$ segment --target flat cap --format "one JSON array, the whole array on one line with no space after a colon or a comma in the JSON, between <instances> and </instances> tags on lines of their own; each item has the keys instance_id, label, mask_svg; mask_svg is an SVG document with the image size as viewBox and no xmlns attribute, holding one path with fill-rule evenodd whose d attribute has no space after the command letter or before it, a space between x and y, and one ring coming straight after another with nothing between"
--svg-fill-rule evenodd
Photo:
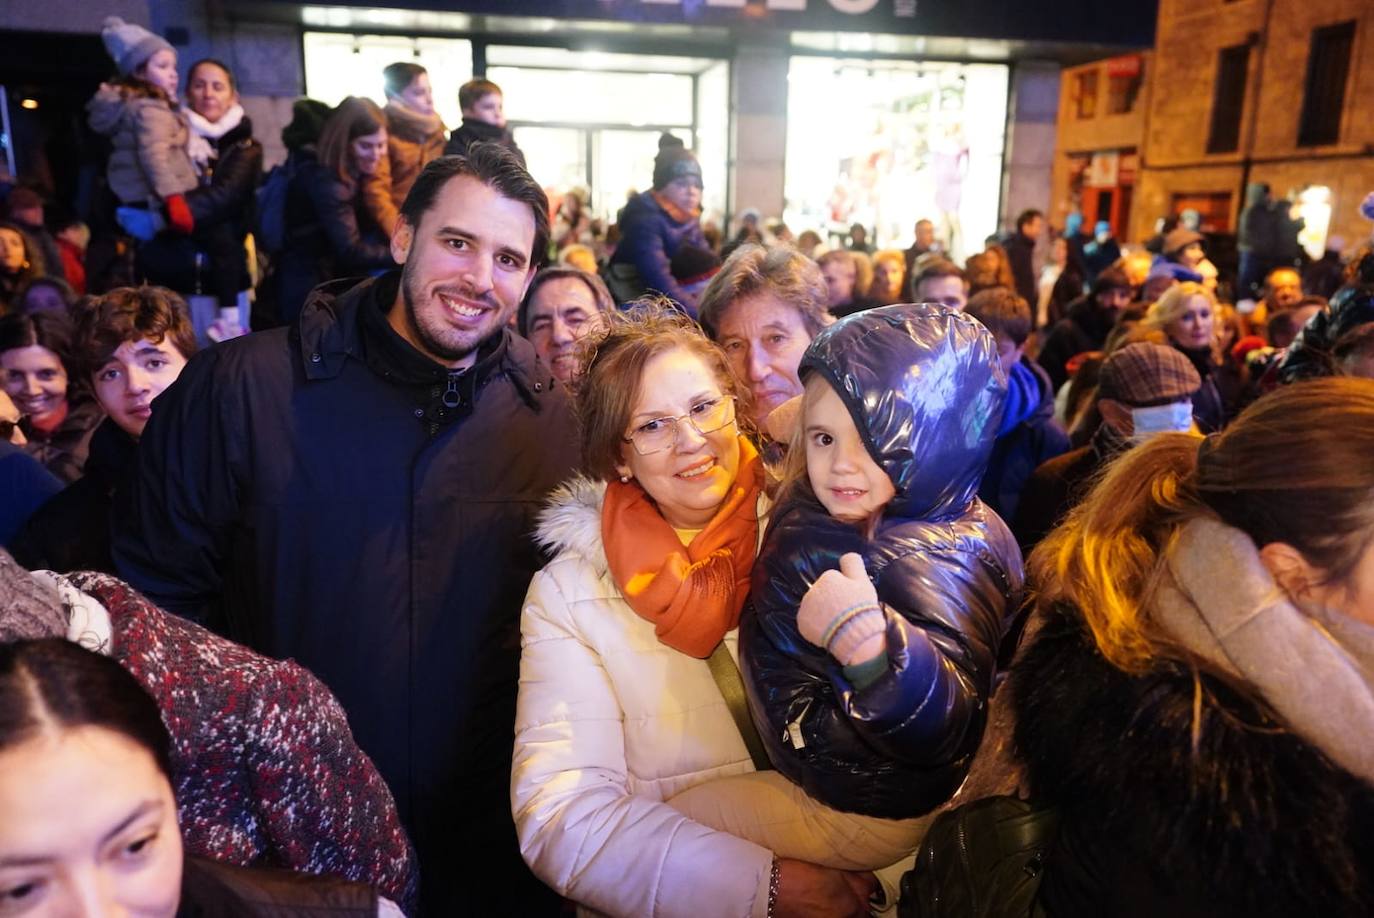
<instances>
[{"instance_id":1,"label":"flat cap","mask_svg":"<svg viewBox=\"0 0 1374 918\"><path fill-rule=\"evenodd\" d=\"M1141 408L1168 404L1189 398L1201 388L1201 378L1189 359L1175 348L1151 343L1135 343L1119 349L1106 358L1100 370L1098 385L1098 396Z\"/></svg>"}]
</instances>

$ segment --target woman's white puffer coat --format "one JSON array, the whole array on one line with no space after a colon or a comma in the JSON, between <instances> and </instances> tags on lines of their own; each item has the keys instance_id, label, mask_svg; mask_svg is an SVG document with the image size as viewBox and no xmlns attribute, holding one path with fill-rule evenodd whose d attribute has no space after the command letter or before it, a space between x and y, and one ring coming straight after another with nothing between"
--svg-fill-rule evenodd
<instances>
[{"instance_id":1,"label":"woman's white puffer coat","mask_svg":"<svg viewBox=\"0 0 1374 918\"><path fill-rule=\"evenodd\" d=\"M680 918L764 916L773 853L760 846L694 822L664 802L677 793L714 778L754 771L750 757L705 660L694 659L658 642L653 625L629 608L609 573L601 536L601 504L606 485L577 477L555 491L539 522L538 537L555 558L533 578L523 609L520 675L511 802L523 856L540 879L587 910L627 918ZM736 654L736 631L724 638L731 653Z\"/></svg>"}]
</instances>

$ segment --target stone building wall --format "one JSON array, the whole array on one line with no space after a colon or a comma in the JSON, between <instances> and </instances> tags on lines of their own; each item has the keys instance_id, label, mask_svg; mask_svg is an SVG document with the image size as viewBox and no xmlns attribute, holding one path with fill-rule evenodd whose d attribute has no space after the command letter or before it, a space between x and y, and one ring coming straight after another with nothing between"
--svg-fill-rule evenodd
<instances>
[{"instance_id":1,"label":"stone building wall","mask_svg":"<svg viewBox=\"0 0 1374 918\"><path fill-rule=\"evenodd\" d=\"M1265 0L1199 4L1194 0L1161 0L1140 177L1132 222L1132 238L1148 237L1155 218L1169 211L1176 194L1230 193L1232 227L1242 205L1247 160L1249 181L1267 181L1280 196L1312 184L1327 185L1332 191L1331 233L1354 245L1369 236L1371 226L1358 212L1359 201L1374 188L1374 4L1364 0L1273 0L1267 25ZM1298 129L1313 29L1350 20L1357 22L1337 144L1326 146L1298 147ZM1251 48L1239 147L1235 153L1206 153L1220 49L1250 41Z\"/></svg>"}]
</instances>

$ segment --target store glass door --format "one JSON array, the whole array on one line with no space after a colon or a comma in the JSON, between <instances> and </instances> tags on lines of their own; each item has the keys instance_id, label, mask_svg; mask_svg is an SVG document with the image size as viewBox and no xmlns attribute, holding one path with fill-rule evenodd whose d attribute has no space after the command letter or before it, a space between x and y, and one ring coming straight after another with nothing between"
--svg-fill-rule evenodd
<instances>
[{"instance_id":1,"label":"store glass door","mask_svg":"<svg viewBox=\"0 0 1374 918\"><path fill-rule=\"evenodd\" d=\"M506 116L532 173L556 200L576 188L587 192L593 217L611 222L625 203L627 192L649 190L660 136L669 132L697 151L704 172L703 210L720 220L726 208L726 143L729 131L729 108L720 97L728 83L728 62L707 58L578 51L555 48L490 45L486 50L487 76L503 88Z\"/></svg>"}]
</instances>

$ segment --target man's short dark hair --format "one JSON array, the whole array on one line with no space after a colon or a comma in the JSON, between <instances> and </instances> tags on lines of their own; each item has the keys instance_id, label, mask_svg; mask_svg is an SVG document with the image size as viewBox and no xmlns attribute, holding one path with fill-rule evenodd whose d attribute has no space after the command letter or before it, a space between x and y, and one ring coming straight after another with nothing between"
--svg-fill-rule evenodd
<instances>
[{"instance_id":1,"label":"man's short dark hair","mask_svg":"<svg viewBox=\"0 0 1374 918\"><path fill-rule=\"evenodd\" d=\"M475 178L508 199L525 203L531 208L535 223L535 233L530 261L530 267L539 268L547 260L550 232L548 199L542 188L529 173L516 155L501 144L484 142L471 144L465 155L448 155L431 160L420 173L400 209L400 215L411 228L418 228L423 217L433 206L443 187L453 178L464 175Z\"/></svg>"},{"instance_id":2,"label":"man's short dark hair","mask_svg":"<svg viewBox=\"0 0 1374 918\"><path fill-rule=\"evenodd\" d=\"M957 277L967 286L967 277L963 269L953 262L944 258L929 258L915 262L910 283L910 288L907 292L912 302L920 302L917 292L924 281L944 277Z\"/></svg>"},{"instance_id":3,"label":"man's short dark hair","mask_svg":"<svg viewBox=\"0 0 1374 918\"><path fill-rule=\"evenodd\" d=\"M501 88L494 82L479 78L464 83L459 90L459 98L460 110L466 110L470 109L486 96L492 94L503 95Z\"/></svg>"},{"instance_id":4,"label":"man's short dark hair","mask_svg":"<svg viewBox=\"0 0 1374 918\"><path fill-rule=\"evenodd\" d=\"M396 62L386 66L383 71L384 91L388 97L398 95L411 85L419 76L428 73L425 67L411 62Z\"/></svg>"},{"instance_id":5,"label":"man's short dark hair","mask_svg":"<svg viewBox=\"0 0 1374 918\"><path fill-rule=\"evenodd\" d=\"M1135 291L1125 270L1114 267L1108 267L1100 272L1091 285L1091 292L1094 302L1098 294L1113 289L1124 289L1130 291Z\"/></svg>"},{"instance_id":6,"label":"man's short dark hair","mask_svg":"<svg viewBox=\"0 0 1374 918\"><path fill-rule=\"evenodd\" d=\"M1019 214L1016 221L1016 226L1019 231L1022 228L1027 224L1038 218L1043 218L1043 212L1037 209L1026 209Z\"/></svg>"},{"instance_id":7,"label":"man's short dark hair","mask_svg":"<svg viewBox=\"0 0 1374 918\"><path fill-rule=\"evenodd\" d=\"M1287 346L1296 335L1299 329L1297 321L1297 309L1278 311L1271 315L1266 322L1266 337L1270 344L1277 347ZM1284 342L1279 345L1275 342Z\"/></svg>"},{"instance_id":8,"label":"man's short dark hair","mask_svg":"<svg viewBox=\"0 0 1374 918\"><path fill-rule=\"evenodd\" d=\"M1028 338L1032 329L1032 315L1030 307L1026 300L1010 289L998 286L985 289L971 296L964 311L978 320L997 338L1009 338L1015 346L1020 347Z\"/></svg>"},{"instance_id":9,"label":"man's short dark hair","mask_svg":"<svg viewBox=\"0 0 1374 918\"><path fill-rule=\"evenodd\" d=\"M571 265L559 264L542 269L531 282L526 294L519 307L517 315L518 330L521 336L528 337L529 325L529 315L534 297L539 289L550 281L566 278L576 279L585 285L592 294L596 308L601 314L608 314L615 309L614 301L607 287L600 277L577 268Z\"/></svg>"}]
</instances>

